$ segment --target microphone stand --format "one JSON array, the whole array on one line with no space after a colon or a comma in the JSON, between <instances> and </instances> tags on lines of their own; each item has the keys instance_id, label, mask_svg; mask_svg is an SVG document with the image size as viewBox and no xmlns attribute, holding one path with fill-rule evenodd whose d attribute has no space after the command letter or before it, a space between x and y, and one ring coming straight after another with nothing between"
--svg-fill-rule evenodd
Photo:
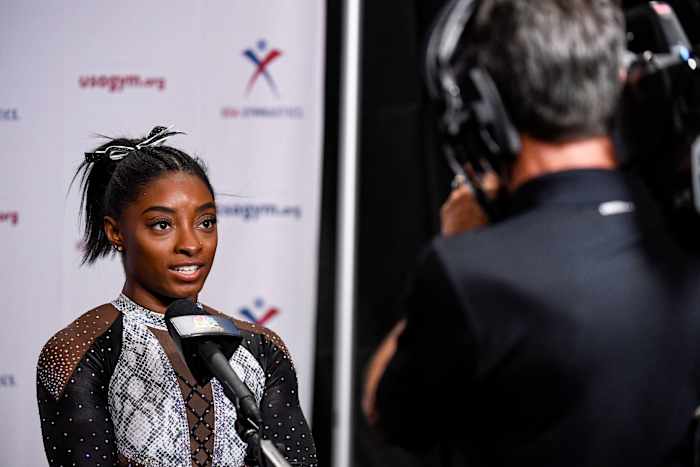
<instances>
[{"instance_id":1,"label":"microphone stand","mask_svg":"<svg viewBox=\"0 0 700 467\"><path fill-rule=\"evenodd\" d=\"M236 422L236 430L243 441L247 444L246 465L251 466L255 465L259 467L291 467L284 457L272 442L261 438L260 431L247 424L251 422L249 419L244 419L243 423ZM251 459L254 464L251 464Z\"/></svg>"},{"instance_id":2,"label":"microphone stand","mask_svg":"<svg viewBox=\"0 0 700 467\"><path fill-rule=\"evenodd\" d=\"M237 417L235 428L239 436L248 446L246 457L246 462L251 460L259 467L292 467L271 441L263 439L261 433L262 417L256 402L250 390L240 379L230 366L225 356L221 353L216 345L210 342L204 342L199 346L200 354L207 357L203 360L213 375L226 377L217 377L227 398L233 403L236 409Z\"/></svg>"}]
</instances>

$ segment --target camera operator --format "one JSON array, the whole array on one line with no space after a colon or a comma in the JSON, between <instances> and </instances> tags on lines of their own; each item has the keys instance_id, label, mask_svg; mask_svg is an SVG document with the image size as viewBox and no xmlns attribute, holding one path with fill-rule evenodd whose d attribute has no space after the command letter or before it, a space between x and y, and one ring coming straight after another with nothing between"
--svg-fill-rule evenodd
<instances>
[{"instance_id":1,"label":"camera operator","mask_svg":"<svg viewBox=\"0 0 700 467\"><path fill-rule=\"evenodd\" d=\"M694 414L700 399L700 283L697 266L675 245L640 181L617 170L610 128L623 83L624 17L615 0L485 0L478 2L468 24L467 46L458 59L466 72L477 67L491 77L518 136L517 152L498 169L507 202L503 215L492 225L438 238L426 250L405 299L406 316L385 339L368 367L363 406L366 416L392 441L419 452L438 448L446 464L505 466L628 467L692 465ZM463 191L453 196L470 196Z\"/></svg>"}]
</instances>

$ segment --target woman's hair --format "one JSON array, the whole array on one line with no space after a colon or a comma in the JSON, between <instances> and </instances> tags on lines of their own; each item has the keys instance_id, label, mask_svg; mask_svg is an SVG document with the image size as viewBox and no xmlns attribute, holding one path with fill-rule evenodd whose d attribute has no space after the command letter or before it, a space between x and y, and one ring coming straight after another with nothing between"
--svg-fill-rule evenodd
<instances>
[{"instance_id":1,"label":"woman's hair","mask_svg":"<svg viewBox=\"0 0 700 467\"><path fill-rule=\"evenodd\" d=\"M155 127L147 137L140 139L116 138L110 140L93 151L85 154L86 160L81 163L76 172L73 181L81 175L81 219L84 224L84 238L85 248L82 263L92 264L96 259L108 255L112 250L112 246L104 231L103 222L105 215L118 219L126 206L135 200L141 188L153 180L168 172L185 172L196 176L202 180L214 197L214 192L201 160L192 157L184 152L169 146L159 145L169 136L181 133L169 131L164 127Z\"/></svg>"}]
</instances>

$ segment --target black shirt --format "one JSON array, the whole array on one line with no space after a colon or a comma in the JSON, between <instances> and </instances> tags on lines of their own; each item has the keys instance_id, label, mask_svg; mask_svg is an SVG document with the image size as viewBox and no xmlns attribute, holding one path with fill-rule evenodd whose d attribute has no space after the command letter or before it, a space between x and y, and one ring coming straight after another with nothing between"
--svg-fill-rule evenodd
<instances>
[{"instance_id":1,"label":"black shirt","mask_svg":"<svg viewBox=\"0 0 700 467\"><path fill-rule=\"evenodd\" d=\"M406 299L407 326L378 391L379 420L389 437L412 449L439 447L471 466L522 465L582 467L691 465L693 418L700 386L697 371L700 337L700 283L697 267L676 248L640 185L616 171L579 170L548 175L527 183L513 194L510 217L494 225L454 237L436 239L426 252Z\"/></svg>"}]
</instances>

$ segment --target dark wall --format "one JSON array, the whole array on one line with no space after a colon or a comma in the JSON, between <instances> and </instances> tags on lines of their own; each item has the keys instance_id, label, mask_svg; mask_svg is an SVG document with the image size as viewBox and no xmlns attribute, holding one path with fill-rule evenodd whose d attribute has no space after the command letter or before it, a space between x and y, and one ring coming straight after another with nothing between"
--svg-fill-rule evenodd
<instances>
[{"instance_id":1,"label":"dark wall","mask_svg":"<svg viewBox=\"0 0 700 467\"><path fill-rule=\"evenodd\" d=\"M425 22L422 9L433 3L401 0L385 0L378 2L365 2L363 33L361 147L360 170L358 252L356 364L356 413L354 445L355 466L410 466L420 464L401 449L386 447L369 429L360 413L359 404L364 368L380 341L401 316L396 304L407 276L420 250L434 233L438 226L431 194L431 183L436 165L432 160L432 131L427 118L424 93L420 75L420 59Z\"/></svg>"},{"instance_id":2,"label":"dark wall","mask_svg":"<svg viewBox=\"0 0 700 467\"><path fill-rule=\"evenodd\" d=\"M357 260L356 369L355 466L409 466L418 464L405 453L385 446L372 435L358 409L363 370L371 353L399 317L395 304L405 281L419 251L438 228L437 209L440 201L434 186L437 171L444 170L434 159L432 124L427 112L419 59L427 26L442 0L425 1L385 0L379 2L365 2L363 6L362 88L360 128L358 256ZM315 372L313 424L321 465L330 465L332 419L331 412L332 397L334 277L336 235L337 171L341 2L328 2L326 117L319 280L317 352Z\"/></svg>"}]
</instances>

